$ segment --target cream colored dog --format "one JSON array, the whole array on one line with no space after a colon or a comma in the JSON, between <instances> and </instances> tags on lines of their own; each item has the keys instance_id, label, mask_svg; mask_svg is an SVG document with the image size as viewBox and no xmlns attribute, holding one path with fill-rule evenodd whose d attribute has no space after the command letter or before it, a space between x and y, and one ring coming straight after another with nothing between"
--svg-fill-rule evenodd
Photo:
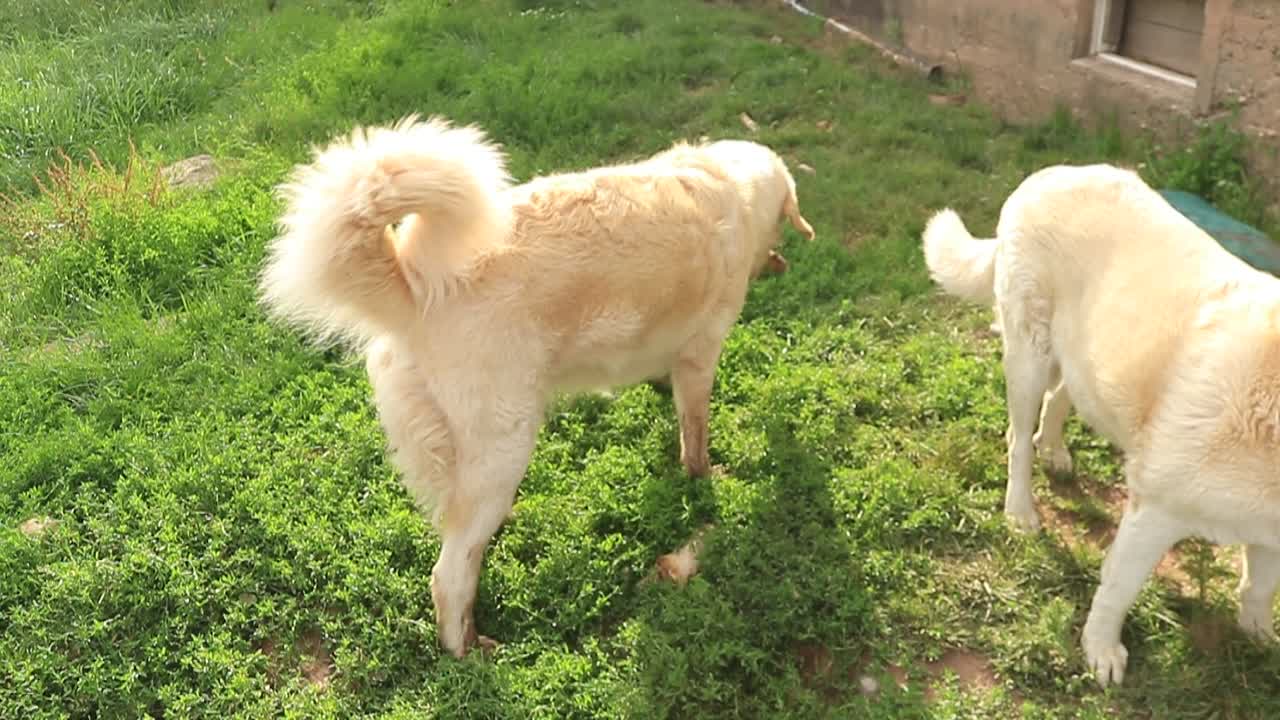
<instances>
[{"instance_id":1,"label":"cream colored dog","mask_svg":"<svg viewBox=\"0 0 1280 720\"><path fill-rule=\"evenodd\" d=\"M1131 172L1104 165L1052 167L1033 174L1005 201L994 240L974 240L954 211L943 210L930 221L923 235L925 258L935 280L951 294L996 305L1004 343L1004 364L1010 420L1006 512L1023 529L1039 527L1030 483L1034 448L1037 443L1057 468L1069 470L1071 460L1062 443L1062 424L1072 403L1084 421L1125 452L1129 497L1083 632L1083 649L1100 684L1122 683L1128 654L1120 639L1123 620L1149 574L1165 552L1180 539L1197 535L1218 543L1245 543L1246 561L1241 585L1239 623L1250 634L1274 639L1272 605L1280 574L1280 282L1232 256Z\"/></svg>"},{"instance_id":2,"label":"cream colored dog","mask_svg":"<svg viewBox=\"0 0 1280 720\"><path fill-rule=\"evenodd\" d=\"M484 549L509 512L533 449L547 402L555 393L594 390L670 376L680 429L682 462L692 476L708 474L708 404L722 343L742 310L750 278L786 265L775 252L784 216L810 239L814 232L799 212L793 179L780 157L762 145L740 141L678 146L639 163L545 177L510 188L503 155L479 130L411 117L391 127L362 129L324 148L281 189L287 205L281 236L273 240L260 287L270 312L327 338L346 340L364 353L378 411L404 484L421 507L430 508L444 543L431 580L440 643L457 657L485 639L475 629L472 610Z\"/></svg>"}]
</instances>

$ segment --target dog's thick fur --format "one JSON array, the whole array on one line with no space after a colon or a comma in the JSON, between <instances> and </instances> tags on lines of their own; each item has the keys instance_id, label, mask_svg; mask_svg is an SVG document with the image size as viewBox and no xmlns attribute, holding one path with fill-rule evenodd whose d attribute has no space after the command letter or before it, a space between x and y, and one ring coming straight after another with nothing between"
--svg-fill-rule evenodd
<instances>
[{"instance_id":1,"label":"dog's thick fur","mask_svg":"<svg viewBox=\"0 0 1280 720\"><path fill-rule=\"evenodd\" d=\"M260 286L269 311L324 338L345 340L364 353L377 408L405 486L439 526L444 544L431 581L441 644L458 657L479 641L471 611L484 549L512 507L549 399L556 393L599 389L669 376L679 418L682 462L695 477L709 473L707 408L722 343L741 312L750 280L765 271L786 269L775 252L784 217L811 239L814 231L800 214L793 179L776 153L745 140L676 146L643 162L539 178L511 188L502 152L475 128L410 117L392 127L360 129L320 150L281 190L287 204L281 235L272 242Z\"/></svg>"},{"instance_id":2,"label":"dog's thick fur","mask_svg":"<svg viewBox=\"0 0 1280 720\"><path fill-rule=\"evenodd\" d=\"M1025 530L1039 527L1031 486L1033 447L1039 445L1059 470L1070 470L1070 457L1062 441L1062 424L1072 404L1084 421L1125 452L1129 501L1107 558L1083 633L1083 646L1090 666L1101 684L1122 682L1128 654L1121 642L1121 625L1144 582L1167 549L1192 534L1219 543L1245 543L1247 560L1240 588L1240 625L1251 634L1273 638L1272 601L1280 576L1280 281L1254 269L1226 251L1131 172L1104 165L1052 167L1030 175L1004 203L995 239L975 240L952 210L934 215L922 237L931 275L948 292L975 301L995 304L1004 344L1003 359L1010 419L1006 513Z\"/></svg>"}]
</instances>

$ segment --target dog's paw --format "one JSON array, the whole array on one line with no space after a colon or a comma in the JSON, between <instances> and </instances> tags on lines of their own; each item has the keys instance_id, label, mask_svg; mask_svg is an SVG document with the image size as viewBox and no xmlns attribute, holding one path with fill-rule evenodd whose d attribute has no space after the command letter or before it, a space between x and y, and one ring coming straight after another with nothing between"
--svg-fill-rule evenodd
<instances>
[{"instance_id":1,"label":"dog's paw","mask_svg":"<svg viewBox=\"0 0 1280 720\"><path fill-rule=\"evenodd\" d=\"M1038 532L1041 527L1041 522L1033 503L1016 503L1006 502L1004 513L1009 524L1012 528L1021 533L1030 534Z\"/></svg>"},{"instance_id":2,"label":"dog's paw","mask_svg":"<svg viewBox=\"0 0 1280 720\"><path fill-rule=\"evenodd\" d=\"M1028 515L1018 514L1006 512L1006 516L1009 524L1013 529L1020 533L1027 534L1036 534L1041 528L1041 524L1037 515L1033 512Z\"/></svg>"},{"instance_id":3,"label":"dog's paw","mask_svg":"<svg viewBox=\"0 0 1280 720\"><path fill-rule=\"evenodd\" d=\"M1033 443L1038 457L1046 473L1051 477L1059 481L1071 479L1074 473L1073 459L1069 450L1061 440L1055 445L1043 444L1039 432L1033 438Z\"/></svg>"},{"instance_id":4,"label":"dog's paw","mask_svg":"<svg viewBox=\"0 0 1280 720\"><path fill-rule=\"evenodd\" d=\"M481 635L477 635L475 644L473 650L478 651L482 657L487 658L495 654L501 647L501 643L487 636Z\"/></svg>"},{"instance_id":5,"label":"dog's paw","mask_svg":"<svg viewBox=\"0 0 1280 720\"><path fill-rule=\"evenodd\" d=\"M1087 661L1090 670L1101 687L1105 688L1109 685L1122 685L1127 663L1127 650L1122 643L1102 640L1091 640L1086 629L1083 646Z\"/></svg>"},{"instance_id":6,"label":"dog's paw","mask_svg":"<svg viewBox=\"0 0 1280 720\"><path fill-rule=\"evenodd\" d=\"M1280 643L1280 637L1274 629L1255 625L1250 625L1246 626L1242 625L1242 629L1254 640L1261 643L1270 645Z\"/></svg>"},{"instance_id":7,"label":"dog's paw","mask_svg":"<svg viewBox=\"0 0 1280 720\"><path fill-rule=\"evenodd\" d=\"M1046 473L1055 479L1062 481L1071 479L1074 475L1073 459L1069 451L1064 447L1048 448L1040 454Z\"/></svg>"},{"instance_id":8,"label":"dog's paw","mask_svg":"<svg viewBox=\"0 0 1280 720\"><path fill-rule=\"evenodd\" d=\"M704 453L697 456L682 456L682 463L690 476L696 478L703 478L710 475L712 467L709 454Z\"/></svg>"},{"instance_id":9,"label":"dog's paw","mask_svg":"<svg viewBox=\"0 0 1280 720\"><path fill-rule=\"evenodd\" d=\"M1269 607L1260 605L1254 609L1242 605L1238 618L1239 625L1244 632L1256 641L1264 643L1275 643L1280 642L1280 638L1274 629L1273 622L1273 617Z\"/></svg>"}]
</instances>

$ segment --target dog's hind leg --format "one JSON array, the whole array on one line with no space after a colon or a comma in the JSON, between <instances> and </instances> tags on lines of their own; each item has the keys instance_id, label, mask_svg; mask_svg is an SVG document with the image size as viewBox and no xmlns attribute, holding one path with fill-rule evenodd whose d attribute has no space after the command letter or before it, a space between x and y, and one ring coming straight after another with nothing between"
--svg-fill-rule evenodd
<instances>
[{"instance_id":1,"label":"dog's hind leg","mask_svg":"<svg viewBox=\"0 0 1280 720\"><path fill-rule=\"evenodd\" d=\"M1046 345L1038 341L1024 323L1011 325L1009 321L1013 315L1006 307L1003 311L1004 328L1003 335L1005 346L1003 360L1009 418L1010 424L1006 435L1008 442L1008 474L1004 512L1020 531L1036 531L1041 525L1036 511L1032 485L1032 472L1035 455L1033 436L1036 431L1042 404L1051 379L1053 362Z\"/></svg>"},{"instance_id":2,"label":"dog's hind leg","mask_svg":"<svg viewBox=\"0 0 1280 720\"><path fill-rule=\"evenodd\" d=\"M1083 632L1082 644L1090 668L1098 682L1103 686L1122 683L1127 663L1127 650L1121 642L1121 630L1125 617L1138 595L1141 588L1164 553L1178 541L1190 534L1186 525L1155 505L1131 496L1112 544L1108 550L1102 567L1101 582L1095 594ZM1137 464L1131 461L1130 468L1136 468Z\"/></svg>"},{"instance_id":3,"label":"dog's hind leg","mask_svg":"<svg viewBox=\"0 0 1280 720\"><path fill-rule=\"evenodd\" d=\"M1073 471L1072 457L1064 441L1064 427L1071 408L1071 401L1057 368L1055 366L1051 380L1051 389L1045 394L1039 422L1039 428L1033 438L1033 442L1049 473L1060 479L1070 478Z\"/></svg>"},{"instance_id":4,"label":"dog's hind leg","mask_svg":"<svg viewBox=\"0 0 1280 720\"><path fill-rule=\"evenodd\" d=\"M488 542L508 515L535 443L537 414L517 408L506 427L498 431L489 417L479 421L479 426L451 428L449 419L462 419L448 417L428 390L423 376L412 362L409 352L381 339L370 346L366 362L378 412L404 486L421 509L430 511L444 542L432 576L432 595L436 610L439 642L457 658L482 640L475 628L472 611L482 559Z\"/></svg>"},{"instance_id":5,"label":"dog's hind leg","mask_svg":"<svg viewBox=\"0 0 1280 720\"><path fill-rule=\"evenodd\" d=\"M489 542L508 516L534 447L537 432L536 415L519 413L520 417L502 433L486 432L468 433L469 441L458 444L454 484L440 513L440 527L443 543L432 577L432 592L440 642L454 657L462 657L473 646L493 647L496 643L478 634L474 620L473 609L483 557Z\"/></svg>"},{"instance_id":6,"label":"dog's hind leg","mask_svg":"<svg viewBox=\"0 0 1280 720\"><path fill-rule=\"evenodd\" d=\"M371 344L366 357L366 366L379 418L387 437L393 463L400 472L401 482L419 508L425 512L438 513L441 503L445 502L452 483L454 450L446 419L427 390L423 377L412 361L410 353L385 339L381 339Z\"/></svg>"},{"instance_id":7,"label":"dog's hind leg","mask_svg":"<svg viewBox=\"0 0 1280 720\"><path fill-rule=\"evenodd\" d=\"M1239 591L1240 598L1239 623L1244 631L1260 639L1276 641L1277 637L1273 624L1273 606L1275 593L1280 583L1280 550L1265 546L1253 544L1246 546L1243 571Z\"/></svg>"}]
</instances>

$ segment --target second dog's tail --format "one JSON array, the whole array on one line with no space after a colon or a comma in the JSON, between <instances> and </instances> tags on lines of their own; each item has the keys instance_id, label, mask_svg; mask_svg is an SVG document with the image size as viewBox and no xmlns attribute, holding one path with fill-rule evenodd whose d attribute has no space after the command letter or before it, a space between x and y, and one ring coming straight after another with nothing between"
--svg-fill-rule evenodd
<instances>
[{"instance_id":1,"label":"second dog's tail","mask_svg":"<svg viewBox=\"0 0 1280 720\"><path fill-rule=\"evenodd\" d=\"M956 212L946 208L932 217L923 233L923 244L926 263L932 278L948 293L971 301L989 304L994 300L994 264L999 240L974 238Z\"/></svg>"},{"instance_id":2,"label":"second dog's tail","mask_svg":"<svg viewBox=\"0 0 1280 720\"><path fill-rule=\"evenodd\" d=\"M510 220L501 193L510 184L502 152L473 127L452 127L444 120L409 117L390 127L362 128L316 151L312 163L298 167L279 192L286 204L281 235L271 242L259 289L265 304L274 315L306 327L325 339L336 337L363 342L380 333L400 331L458 284L476 254L502 243ZM408 232L396 233L389 227L414 214Z\"/></svg>"}]
</instances>

